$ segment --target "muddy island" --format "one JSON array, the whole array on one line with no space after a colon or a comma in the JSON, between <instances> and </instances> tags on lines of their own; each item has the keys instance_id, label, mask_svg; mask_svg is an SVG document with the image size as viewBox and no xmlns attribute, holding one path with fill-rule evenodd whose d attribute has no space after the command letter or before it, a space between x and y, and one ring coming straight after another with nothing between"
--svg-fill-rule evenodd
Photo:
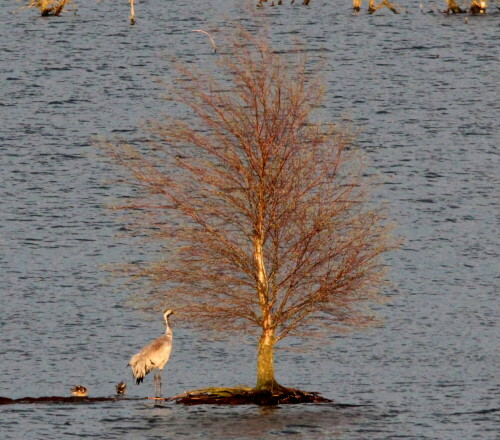
<instances>
[{"instance_id":1,"label":"muddy island","mask_svg":"<svg viewBox=\"0 0 500 440\"><path fill-rule=\"evenodd\" d=\"M196 390L188 391L176 396L164 400L174 400L177 404L192 405L206 404L219 405L244 405L253 404L261 406L274 406L282 404L317 403L331 403L331 400L321 396L318 392L306 392L291 388L279 387L276 391L262 390L246 387L235 387L223 388L211 387Z\"/></svg>"},{"instance_id":2,"label":"muddy island","mask_svg":"<svg viewBox=\"0 0 500 440\"><path fill-rule=\"evenodd\" d=\"M290 388L280 387L277 391L258 390L248 387L210 387L185 392L176 396L164 398L128 398L120 396L106 397L45 396L41 397L26 397L15 399L0 396L0 405L48 403L55 404L67 403L88 404L104 402L153 399L159 402L175 402L176 404L191 405L200 405L204 404L213 405L246 405L275 406L283 404L322 403L332 403L332 400L323 397L317 392L307 392Z\"/></svg>"}]
</instances>

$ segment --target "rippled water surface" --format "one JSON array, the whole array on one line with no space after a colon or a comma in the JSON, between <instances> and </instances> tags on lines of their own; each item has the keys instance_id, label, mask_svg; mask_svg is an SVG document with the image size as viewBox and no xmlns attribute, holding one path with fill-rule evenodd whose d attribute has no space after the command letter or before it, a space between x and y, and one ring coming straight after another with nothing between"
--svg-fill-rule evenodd
<instances>
[{"instance_id":1,"label":"rippled water surface","mask_svg":"<svg viewBox=\"0 0 500 440\"><path fill-rule=\"evenodd\" d=\"M5 440L80 437L113 438L198 438L417 439L498 439L500 406L498 322L499 186L499 13L470 18L420 14L415 2L401 1L410 14L351 15L349 2L315 1L306 9L297 4L261 10L269 19L272 36L283 53L293 38L305 39L312 61L320 59L327 86L325 114L337 120L348 114L360 133L357 143L370 161L370 171L380 173L385 182L376 195L388 203L405 245L391 256L390 276L397 288L390 303L379 308L386 322L383 328L335 338L333 345L302 352L277 351L277 380L288 385L321 392L337 402L364 405L359 407L313 406L218 408L188 408L169 404L162 408L142 401L80 405L16 405L0 407L0 437ZM139 387L132 384L125 363L138 347L164 330L160 317L143 316L123 304L131 293L110 279L102 264L143 258L149 250L120 236L120 224L103 206L126 194L110 184L111 170L90 142L93 136L120 136L137 144L145 135L137 128L141 121L170 111L156 80L170 78L170 55L205 67L215 58L206 38L192 29L213 29L231 18L250 25L249 14L238 0L201 0L193 2L145 0L136 4L137 26L128 26L128 2L78 1L78 11L59 18L43 19L30 9L11 14L19 4L0 0L0 186L1 200L0 221L0 395L15 398L24 396L67 395L70 386L81 383L89 386L91 396L111 395L118 380L127 380L131 397L151 394L152 377ZM198 335L174 326L175 348L163 378L169 395L204 385L253 383L254 347L250 344L205 343Z\"/></svg>"}]
</instances>

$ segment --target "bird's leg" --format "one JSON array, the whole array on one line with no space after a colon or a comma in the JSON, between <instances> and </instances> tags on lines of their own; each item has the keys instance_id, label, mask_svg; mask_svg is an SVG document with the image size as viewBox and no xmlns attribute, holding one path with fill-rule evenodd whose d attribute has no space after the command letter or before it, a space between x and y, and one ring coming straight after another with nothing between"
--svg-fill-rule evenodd
<instances>
[{"instance_id":1,"label":"bird's leg","mask_svg":"<svg viewBox=\"0 0 500 440\"><path fill-rule=\"evenodd\" d=\"M160 371L158 370L156 370L156 393L155 397L159 398L160 396L161 398L161 380Z\"/></svg>"},{"instance_id":2,"label":"bird's leg","mask_svg":"<svg viewBox=\"0 0 500 440\"><path fill-rule=\"evenodd\" d=\"M158 398L158 380L157 371L155 368L154 373L154 392L155 398Z\"/></svg>"},{"instance_id":3,"label":"bird's leg","mask_svg":"<svg viewBox=\"0 0 500 440\"><path fill-rule=\"evenodd\" d=\"M162 370L158 370L158 374L159 390L159 396L157 396L161 398L162 394L161 388L162 386L161 380Z\"/></svg>"}]
</instances>

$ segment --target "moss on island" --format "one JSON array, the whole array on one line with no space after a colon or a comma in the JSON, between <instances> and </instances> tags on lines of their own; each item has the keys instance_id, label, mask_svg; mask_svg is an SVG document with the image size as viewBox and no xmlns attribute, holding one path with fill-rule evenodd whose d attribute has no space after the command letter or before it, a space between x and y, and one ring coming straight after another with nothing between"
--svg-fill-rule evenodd
<instances>
[{"instance_id":1,"label":"moss on island","mask_svg":"<svg viewBox=\"0 0 500 440\"><path fill-rule=\"evenodd\" d=\"M279 387L276 391L258 390L248 387L209 387L184 392L184 393L164 400L174 400L177 404L192 405L206 404L219 405L244 405L253 404L263 406L274 406L282 404L317 403L327 403L332 401L319 395L317 392L306 392L291 388Z\"/></svg>"}]
</instances>

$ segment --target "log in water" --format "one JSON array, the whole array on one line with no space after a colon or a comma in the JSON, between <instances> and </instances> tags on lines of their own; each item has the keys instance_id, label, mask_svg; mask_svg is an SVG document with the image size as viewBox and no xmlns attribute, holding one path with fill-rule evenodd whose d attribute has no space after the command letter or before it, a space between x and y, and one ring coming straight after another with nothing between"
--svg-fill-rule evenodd
<instances>
[{"instance_id":1,"label":"log in water","mask_svg":"<svg viewBox=\"0 0 500 440\"><path fill-rule=\"evenodd\" d=\"M144 400L144 398L135 398L113 397L96 397L54 396L30 397L25 397L14 399L0 396L0 405L17 404L25 404L48 403L60 404L63 403L79 403L86 404L102 402L106 402L130 400Z\"/></svg>"}]
</instances>

